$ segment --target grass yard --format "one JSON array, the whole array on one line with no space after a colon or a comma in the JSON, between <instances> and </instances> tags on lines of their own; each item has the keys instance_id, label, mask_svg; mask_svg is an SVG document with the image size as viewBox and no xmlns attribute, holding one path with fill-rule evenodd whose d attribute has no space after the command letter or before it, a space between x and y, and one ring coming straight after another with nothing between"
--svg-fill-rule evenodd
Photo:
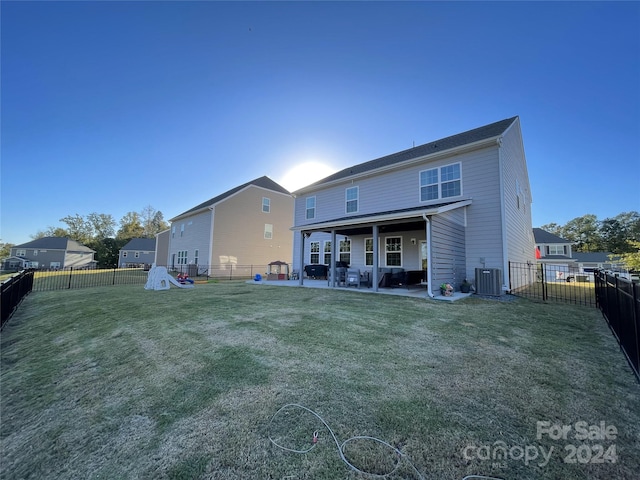
<instances>
[{"instance_id":1,"label":"grass yard","mask_svg":"<svg viewBox=\"0 0 640 480\"><path fill-rule=\"evenodd\" d=\"M393 479L462 479L465 475L480 474L509 479L640 479L640 387L597 309L577 306L471 298L453 303L345 291L224 283L199 285L190 290L147 291L140 285L31 293L5 327L1 338L1 479L344 479L373 478L353 471L342 459L328 429L312 412L286 404L299 404L320 415L341 443L354 436L374 436L406 454L399 459L392 448L370 439L354 439L344 447L344 457L358 469ZM269 438L288 449L310 451L301 455L275 446Z\"/></svg>"}]
</instances>

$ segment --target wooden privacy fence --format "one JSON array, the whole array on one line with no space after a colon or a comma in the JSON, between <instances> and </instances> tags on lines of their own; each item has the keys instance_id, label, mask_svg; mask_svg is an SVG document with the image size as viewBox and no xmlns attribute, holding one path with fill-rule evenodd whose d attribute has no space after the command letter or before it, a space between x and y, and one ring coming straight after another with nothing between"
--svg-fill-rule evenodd
<instances>
[{"instance_id":1,"label":"wooden privacy fence","mask_svg":"<svg viewBox=\"0 0 640 480\"><path fill-rule=\"evenodd\" d=\"M624 353L636 376L640 381L640 284L599 270L595 274L595 287L597 304Z\"/></svg>"}]
</instances>

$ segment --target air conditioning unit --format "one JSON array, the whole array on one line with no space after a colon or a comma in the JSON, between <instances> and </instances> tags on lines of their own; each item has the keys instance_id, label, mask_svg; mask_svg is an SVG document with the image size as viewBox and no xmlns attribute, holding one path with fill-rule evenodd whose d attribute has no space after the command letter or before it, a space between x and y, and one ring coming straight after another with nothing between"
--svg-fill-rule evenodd
<instances>
[{"instance_id":1,"label":"air conditioning unit","mask_svg":"<svg viewBox=\"0 0 640 480\"><path fill-rule=\"evenodd\" d=\"M480 294L498 296L502 295L502 273L501 269L483 268L475 268L475 279L476 293Z\"/></svg>"}]
</instances>

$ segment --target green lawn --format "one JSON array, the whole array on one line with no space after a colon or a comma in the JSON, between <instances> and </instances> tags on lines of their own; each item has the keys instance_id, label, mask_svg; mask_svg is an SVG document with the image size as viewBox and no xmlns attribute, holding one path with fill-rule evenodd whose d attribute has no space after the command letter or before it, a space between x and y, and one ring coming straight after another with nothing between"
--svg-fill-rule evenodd
<instances>
[{"instance_id":1,"label":"green lawn","mask_svg":"<svg viewBox=\"0 0 640 480\"><path fill-rule=\"evenodd\" d=\"M640 474L640 387L597 309L519 300L508 302L471 298L453 303L344 291L225 282L199 285L190 290L146 291L141 284L30 294L1 333L1 479L342 479L373 478L353 471L341 459L334 440L322 421L304 408L282 406L295 403L317 412L341 442L358 435L376 437L405 453L399 460L392 449L374 440L356 439L344 446L345 457L357 468L393 479L461 479L468 474L484 474L509 479L633 479ZM308 450L317 430L318 444L304 455L277 448L270 440L294 450ZM562 439L562 426L571 428Z\"/></svg>"}]
</instances>

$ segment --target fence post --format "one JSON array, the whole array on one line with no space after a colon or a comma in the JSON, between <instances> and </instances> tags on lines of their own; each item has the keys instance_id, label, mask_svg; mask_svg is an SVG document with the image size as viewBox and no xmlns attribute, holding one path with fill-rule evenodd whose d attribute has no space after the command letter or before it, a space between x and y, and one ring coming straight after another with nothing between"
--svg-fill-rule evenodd
<instances>
[{"instance_id":1,"label":"fence post","mask_svg":"<svg viewBox=\"0 0 640 480\"><path fill-rule=\"evenodd\" d=\"M68 284L68 289L71 289L72 278L73 272L73 267L68 267L70 268L70 272Z\"/></svg>"},{"instance_id":2,"label":"fence post","mask_svg":"<svg viewBox=\"0 0 640 480\"><path fill-rule=\"evenodd\" d=\"M113 275L112 284L113 285L115 285L116 275L116 268L114 267Z\"/></svg>"},{"instance_id":3,"label":"fence post","mask_svg":"<svg viewBox=\"0 0 640 480\"><path fill-rule=\"evenodd\" d=\"M545 271L544 264L540 264L541 271L542 287L542 291L543 301L547 302L546 301L547 299L547 293L546 288L547 288L545 275Z\"/></svg>"}]
</instances>

